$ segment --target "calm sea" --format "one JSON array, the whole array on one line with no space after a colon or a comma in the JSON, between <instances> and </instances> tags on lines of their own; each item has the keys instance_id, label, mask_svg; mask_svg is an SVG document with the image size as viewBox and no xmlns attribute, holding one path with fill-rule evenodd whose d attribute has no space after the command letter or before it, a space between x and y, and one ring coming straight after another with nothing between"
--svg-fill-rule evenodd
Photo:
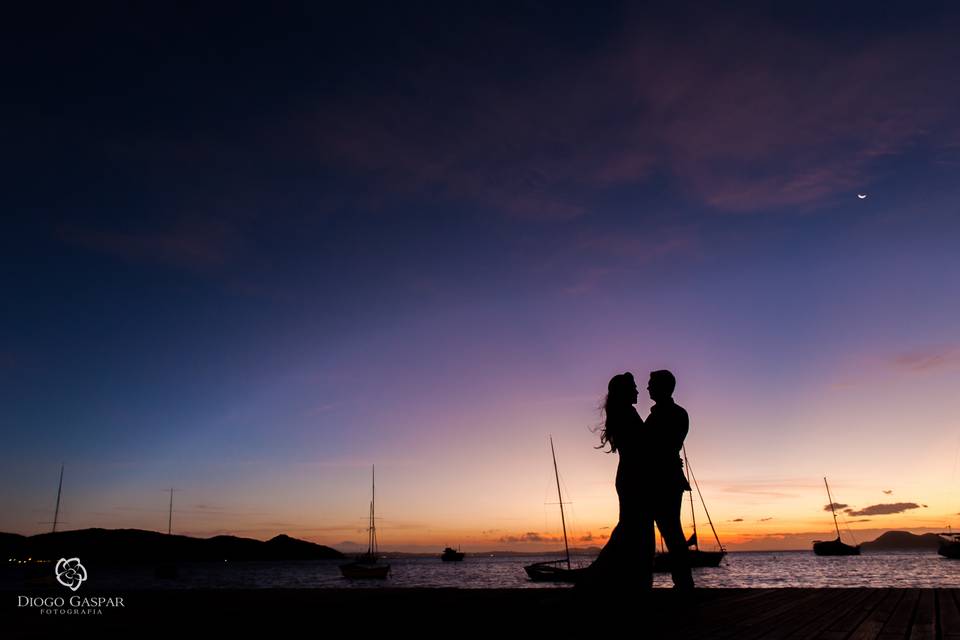
<instances>
[{"instance_id":1,"label":"calm sea","mask_svg":"<svg viewBox=\"0 0 960 640\"><path fill-rule=\"evenodd\" d=\"M390 559L392 575L386 581L352 581L342 578L338 566L341 561L188 563L180 565L180 577L175 580L155 579L152 567L115 569L88 566L89 581L100 589L281 588L345 588L415 587L496 588L556 588L556 585L529 582L523 568L526 564L553 558L468 556L462 563L445 563L436 558ZM697 586L714 587L960 587L960 560L949 560L932 553L873 553L855 557L818 557L808 552L731 552L719 568L694 570ZM18 588L17 577L7 572L0 581L5 588ZM671 587L669 574L656 574L655 586ZM581 558L573 564L588 563L590 558Z\"/></svg>"}]
</instances>

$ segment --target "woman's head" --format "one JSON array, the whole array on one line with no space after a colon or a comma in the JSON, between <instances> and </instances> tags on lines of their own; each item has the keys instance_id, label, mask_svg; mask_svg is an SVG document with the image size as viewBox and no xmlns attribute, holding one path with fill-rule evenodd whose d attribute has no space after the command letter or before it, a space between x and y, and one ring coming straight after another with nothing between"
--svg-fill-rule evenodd
<instances>
[{"instance_id":1,"label":"woman's head","mask_svg":"<svg viewBox=\"0 0 960 640\"><path fill-rule=\"evenodd\" d=\"M629 371L612 377L608 384L608 392L604 404L605 411L612 407L617 408L625 408L636 403L638 399L638 390L633 375Z\"/></svg>"},{"instance_id":2,"label":"woman's head","mask_svg":"<svg viewBox=\"0 0 960 640\"><path fill-rule=\"evenodd\" d=\"M633 376L629 371L612 377L608 384L608 391L602 406L604 421L600 429L601 448L609 443L611 448L610 452L618 451L617 440L617 427L624 421L624 417L638 400L638 390Z\"/></svg>"}]
</instances>

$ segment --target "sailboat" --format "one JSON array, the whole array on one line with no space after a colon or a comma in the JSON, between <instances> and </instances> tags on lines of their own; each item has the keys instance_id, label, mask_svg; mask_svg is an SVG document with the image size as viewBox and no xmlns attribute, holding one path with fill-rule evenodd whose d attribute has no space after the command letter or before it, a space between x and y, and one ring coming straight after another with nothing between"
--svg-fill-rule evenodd
<instances>
[{"instance_id":1,"label":"sailboat","mask_svg":"<svg viewBox=\"0 0 960 640\"><path fill-rule=\"evenodd\" d=\"M560 486L553 440L551 435L550 442L561 513L561 519L563 530L565 553L565 557L559 560L539 562L524 567L525 571L533 582L576 582L578 577L582 575L585 569L579 568L575 569L571 565L569 547L565 522L565 515L563 509L563 501Z\"/></svg>"},{"instance_id":2,"label":"sailboat","mask_svg":"<svg viewBox=\"0 0 960 640\"><path fill-rule=\"evenodd\" d=\"M367 552L357 557L355 561L347 564L340 565L341 574L346 578L355 579L385 579L390 571L390 564L379 562L377 556L377 546L375 520L375 465L372 474L372 498L370 503Z\"/></svg>"},{"instance_id":3,"label":"sailboat","mask_svg":"<svg viewBox=\"0 0 960 640\"><path fill-rule=\"evenodd\" d=\"M683 449L684 463L686 468L688 485L690 485L690 502L693 531L687 542L688 550L688 558L691 568L711 568L718 567L727 553L720 540L710 517L703 497L689 463L684 445ZM708 551L699 549L693 494L693 486L695 486L719 550ZM654 561L654 572L671 572L669 554L662 552L656 553Z\"/></svg>"},{"instance_id":4,"label":"sailboat","mask_svg":"<svg viewBox=\"0 0 960 640\"><path fill-rule=\"evenodd\" d=\"M852 546L846 544L841 541L840 533L833 501L830 492L826 477L824 477L824 480L837 534L837 539L828 541L814 541L813 546L813 550L816 555L823 556L845 556L860 555L860 545Z\"/></svg>"}]
</instances>

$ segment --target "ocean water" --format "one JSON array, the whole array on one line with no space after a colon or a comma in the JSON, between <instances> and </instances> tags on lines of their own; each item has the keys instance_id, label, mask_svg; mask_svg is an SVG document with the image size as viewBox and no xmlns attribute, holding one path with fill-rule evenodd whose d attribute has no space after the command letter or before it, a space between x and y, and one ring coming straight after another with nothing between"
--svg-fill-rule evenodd
<instances>
[{"instance_id":1,"label":"ocean water","mask_svg":"<svg viewBox=\"0 0 960 640\"><path fill-rule=\"evenodd\" d=\"M154 578L152 566L121 568L87 566L89 585L98 589L324 588L440 587L452 588L554 588L569 586L530 582L522 567L534 562L556 558L514 557L482 557L469 555L462 563L445 563L436 558L407 558L390 560L391 576L385 581L370 580L354 581L341 578L338 561L191 563L180 564L180 577L172 581ZM726 588L741 587L960 587L960 560L950 560L928 552L872 553L854 557L819 557L808 551L796 552L735 552L728 554L720 567L693 571L697 586ZM0 572L0 588L17 589L24 583L16 571ZM655 574L655 587L671 587L670 574ZM574 566L588 564L591 558L575 558Z\"/></svg>"}]
</instances>

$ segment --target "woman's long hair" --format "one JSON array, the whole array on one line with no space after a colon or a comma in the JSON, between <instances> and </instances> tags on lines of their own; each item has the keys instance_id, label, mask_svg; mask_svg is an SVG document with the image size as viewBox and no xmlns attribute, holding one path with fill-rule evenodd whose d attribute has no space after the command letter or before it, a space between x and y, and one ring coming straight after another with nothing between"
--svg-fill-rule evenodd
<instances>
[{"instance_id":1,"label":"woman's long hair","mask_svg":"<svg viewBox=\"0 0 960 640\"><path fill-rule=\"evenodd\" d=\"M631 395L636 388L634 378L630 372L616 375L608 382L608 392L601 407L603 422L599 427L601 445L595 448L601 449L609 443L610 447L609 453L614 453L618 451L618 445L617 441L620 429L626 421L625 418L632 407L632 400Z\"/></svg>"}]
</instances>

